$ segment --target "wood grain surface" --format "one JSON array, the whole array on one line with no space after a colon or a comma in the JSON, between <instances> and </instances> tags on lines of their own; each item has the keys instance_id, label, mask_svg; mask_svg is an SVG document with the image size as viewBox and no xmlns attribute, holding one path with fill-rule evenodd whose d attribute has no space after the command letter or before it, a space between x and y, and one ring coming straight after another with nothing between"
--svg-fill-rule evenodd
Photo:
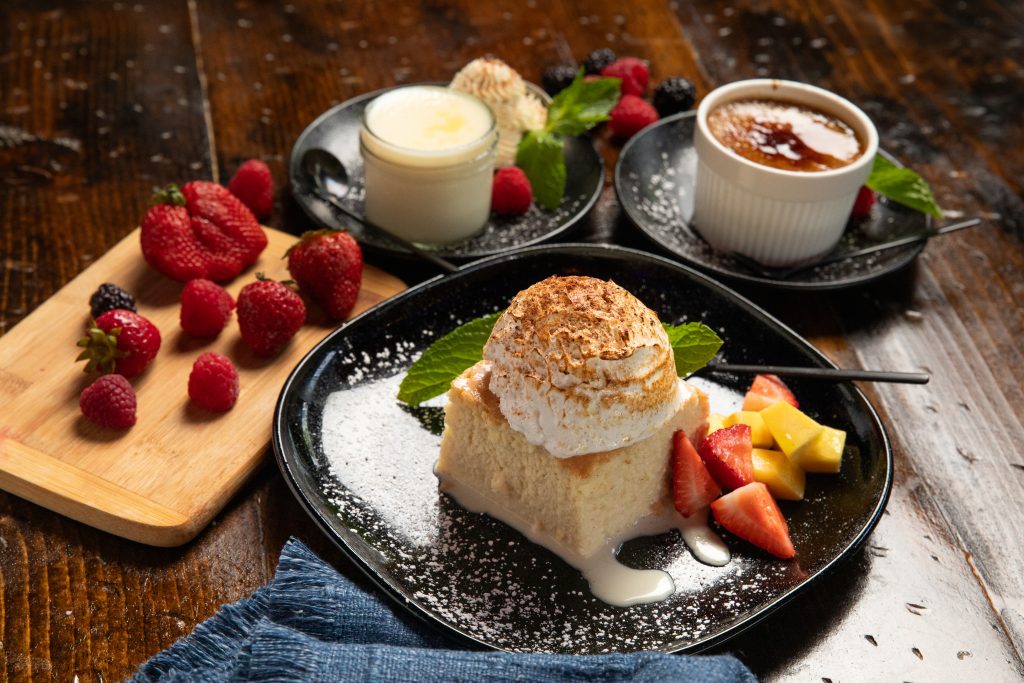
<instances>
[{"instance_id":1,"label":"wood grain surface","mask_svg":"<svg viewBox=\"0 0 1024 683\"><path fill-rule=\"evenodd\" d=\"M871 286L842 293L802 294L742 289L843 365L932 372L927 387L866 386L894 442L897 481L887 513L862 553L779 613L726 646L766 681L959 680L1013 681L1024 675L1024 551L1019 540L1024 523L1024 344L1024 127L1019 126L1024 74L1024 8L1018 3L921 0L911 3L779 0L639 2L513 0L367 3L320 0L152 0L78 3L6 1L0 12L0 330L9 329L118 241L138 219L154 186L193 177L226 179L246 157L264 158L281 184L291 143L316 114L352 95L399 82L446 79L466 61L485 52L500 55L534 81L547 66L604 46L651 60L653 81L679 74L693 79L701 96L717 85L748 76L770 75L803 80L837 91L862 106L877 123L884 146L929 179L949 217L981 215L984 226L932 241L914 267ZM195 541L179 549L149 549L78 524L10 495L0 494L0 678L11 680L118 680L218 609L268 581L284 539L296 534L350 576L353 570L304 517L273 467L264 467ZM624 220L609 188L576 238L656 249ZM272 225L295 233L309 226L280 184ZM374 261L410 283L434 274L409 262ZM612 170L619 146L601 132L597 141Z\"/></svg>"},{"instance_id":2,"label":"wood grain surface","mask_svg":"<svg viewBox=\"0 0 1024 683\"><path fill-rule=\"evenodd\" d=\"M259 465L270 443L272 414L281 388L294 366L336 325L314 304L307 309L307 321L283 349L270 359L258 356L242 342L234 320L216 339L198 339L181 330L179 316L182 285L150 268L140 255L140 231L136 229L0 339L0 357L17 358L19 362L0 368L0 488L112 534L151 545L176 547L194 538ZM89 319L86 297L104 282L118 283L134 294L139 312L163 332L160 353L141 375L133 380L138 402L138 422L130 429L113 431L90 423L81 416L77 395L96 378L82 372L82 364L70 362ZM231 358L238 372L241 390L238 401L230 411L219 414L200 409L189 400L186 389L192 365L200 354L210 350ZM296 241L295 236L267 227L267 247L255 262L225 288L237 300L240 290L259 273L278 282L290 278L283 256ZM362 283L351 317L406 288L401 281L373 266L363 268Z\"/></svg>"}]
</instances>

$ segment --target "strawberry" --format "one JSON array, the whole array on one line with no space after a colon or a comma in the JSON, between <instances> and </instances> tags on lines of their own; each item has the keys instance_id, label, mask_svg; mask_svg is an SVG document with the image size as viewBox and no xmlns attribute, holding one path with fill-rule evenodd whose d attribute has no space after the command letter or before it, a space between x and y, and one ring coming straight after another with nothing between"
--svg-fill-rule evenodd
<instances>
[{"instance_id":1,"label":"strawberry","mask_svg":"<svg viewBox=\"0 0 1024 683\"><path fill-rule=\"evenodd\" d=\"M871 189L866 186L862 186L859 191L852 208L850 217L856 219L869 217L876 200L875 194Z\"/></svg>"},{"instance_id":2,"label":"strawberry","mask_svg":"<svg viewBox=\"0 0 1024 683\"><path fill-rule=\"evenodd\" d=\"M87 360L86 373L97 369L103 374L115 372L129 378L139 375L157 354L161 344L161 336L157 327L141 315L122 309L115 309L102 314L91 323L86 334L76 345L84 348L75 361Z\"/></svg>"},{"instance_id":3,"label":"strawberry","mask_svg":"<svg viewBox=\"0 0 1024 683\"><path fill-rule=\"evenodd\" d=\"M81 392L79 402L81 413L90 421L103 427L123 429L133 426L136 422L137 399L133 388L126 378L116 373L99 377Z\"/></svg>"},{"instance_id":4,"label":"strawberry","mask_svg":"<svg viewBox=\"0 0 1024 683\"><path fill-rule=\"evenodd\" d=\"M643 96L649 81L649 69L645 61L635 57L621 57L601 70L601 76L618 78L621 80L620 91L622 95Z\"/></svg>"},{"instance_id":5,"label":"strawberry","mask_svg":"<svg viewBox=\"0 0 1024 683\"><path fill-rule=\"evenodd\" d=\"M673 436L673 491L675 508L685 517L689 517L704 508L723 493L711 476L686 434L682 431L676 431Z\"/></svg>"},{"instance_id":6,"label":"strawberry","mask_svg":"<svg viewBox=\"0 0 1024 683\"><path fill-rule=\"evenodd\" d=\"M529 210L532 203L532 187L528 178L523 170L514 166L500 168L494 175L492 187L492 210L499 215L523 215Z\"/></svg>"},{"instance_id":7,"label":"strawberry","mask_svg":"<svg viewBox=\"0 0 1024 683\"><path fill-rule=\"evenodd\" d=\"M716 431L708 435L700 446L699 454L708 470L718 484L727 489L737 489L753 481L752 447L751 430L747 424L737 424Z\"/></svg>"},{"instance_id":8,"label":"strawberry","mask_svg":"<svg viewBox=\"0 0 1024 683\"><path fill-rule=\"evenodd\" d=\"M622 139L628 139L645 127L658 120L658 114L656 110L651 104L637 96L631 95L623 95L610 113L609 127L615 137Z\"/></svg>"},{"instance_id":9,"label":"strawberry","mask_svg":"<svg viewBox=\"0 0 1024 683\"><path fill-rule=\"evenodd\" d=\"M243 163L232 178L228 185L228 190L250 209L257 218L267 218L272 212L273 206L273 184L271 172L266 164L262 161L253 159Z\"/></svg>"},{"instance_id":10,"label":"strawberry","mask_svg":"<svg viewBox=\"0 0 1024 683\"><path fill-rule=\"evenodd\" d=\"M229 358L214 352L207 352L200 355L194 363L188 379L188 395L195 404L204 409L216 412L225 412L233 407L239 395L239 374Z\"/></svg>"},{"instance_id":11,"label":"strawberry","mask_svg":"<svg viewBox=\"0 0 1024 683\"><path fill-rule=\"evenodd\" d=\"M237 316L242 340L259 355L272 356L279 352L290 340L305 321L306 311L303 301L294 291L282 283L262 278L262 274L257 274L258 280L243 287L237 300Z\"/></svg>"},{"instance_id":12,"label":"strawberry","mask_svg":"<svg viewBox=\"0 0 1024 683\"><path fill-rule=\"evenodd\" d=\"M357 242L346 232L327 230L306 232L287 252L289 272L302 290L310 295L333 319L344 320L352 310L360 291L362 270L362 252Z\"/></svg>"},{"instance_id":13,"label":"strawberry","mask_svg":"<svg viewBox=\"0 0 1024 683\"><path fill-rule=\"evenodd\" d=\"M228 190L214 183L194 180L180 189L172 184L155 196L156 204L147 211L141 226L141 249L146 262L166 276L182 282L198 278L220 281L232 280L246 267L254 263L267 244L267 238L252 212Z\"/></svg>"},{"instance_id":14,"label":"strawberry","mask_svg":"<svg viewBox=\"0 0 1024 683\"><path fill-rule=\"evenodd\" d=\"M712 512L716 521L728 531L779 558L786 559L794 557L795 551L789 535L788 526L777 504L763 483L753 482L739 488L711 503Z\"/></svg>"},{"instance_id":15,"label":"strawberry","mask_svg":"<svg viewBox=\"0 0 1024 683\"><path fill-rule=\"evenodd\" d=\"M180 314L180 323L184 331L191 335L199 337L216 337L226 325L235 307L235 301L226 290L211 281L203 279L195 279L188 282L182 290Z\"/></svg>"},{"instance_id":16,"label":"strawberry","mask_svg":"<svg viewBox=\"0 0 1024 683\"><path fill-rule=\"evenodd\" d=\"M742 410L747 411L759 411L782 400L796 408L800 405L792 392L778 376L770 374L757 374L744 398Z\"/></svg>"}]
</instances>

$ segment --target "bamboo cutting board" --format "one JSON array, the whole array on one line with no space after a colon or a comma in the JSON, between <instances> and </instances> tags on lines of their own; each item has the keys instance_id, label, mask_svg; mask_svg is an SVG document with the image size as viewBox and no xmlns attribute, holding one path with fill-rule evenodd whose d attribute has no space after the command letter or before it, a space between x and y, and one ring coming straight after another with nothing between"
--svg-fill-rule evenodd
<instances>
[{"instance_id":1,"label":"bamboo cutting board","mask_svg":"<svg viewBox=\"0 0 1024 683\"><path fill-rule=\"evenodd\" d=\"M211 520L264 457L270 440L273 408L285 379L304 354L333 328L310 306L309 319L282 353L268 360L255 355L241 342L235 316L216 340L198 340L182 332L178 319L181 284L160 275L142 260L137 229L0 339L0 488L87 524L130 539L157 546L176 546L191 540ZM103 282L116 282L135 296L139 313L150 319L160 330L163 344L156 358L143 374L132 380L138 396L138 422L130 430L116 431L95 426L80 415L77 396L92 380L74 360L79 350L75 345L89 319L88 297ZM225 414L209 413L189 403L186 385L193 361L203 352L212 350L231 357L239 371L241 389L237 405ZM286 261L281 258L296 237L266 228L269 244L258 262L226 287L233 296L260 271L274 279L288 279ZM406 288L400 280L371 266L364 266L362 287L353 316Z\"/></svg>"}]
</instances>

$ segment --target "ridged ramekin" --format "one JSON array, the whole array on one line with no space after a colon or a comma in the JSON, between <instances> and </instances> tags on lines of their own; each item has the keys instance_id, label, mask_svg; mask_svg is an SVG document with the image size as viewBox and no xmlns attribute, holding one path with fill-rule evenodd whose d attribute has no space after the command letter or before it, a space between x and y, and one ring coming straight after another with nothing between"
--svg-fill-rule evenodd
<instances>
[{"instance_id":1,"label":"ridged ramekin","mask_svg":"<svg viewBox=\"0 0 1024 683\"><path fill-rule=\"evenodd\" d=\"M865 113L847 100L821 88L797 82L773 79L752 79L721 86L705 96L697 111L694 144L698 158L693 225L715 249L731 253L738 252L768 266L788 266L809 262L829 252L840 239L859 189L868 178L878 147L878 132ZM759 164L741 156L718 141L710 132L707 121L710 112L724 103L743 99L775 99L806 106L836 117L851 127L863 146L863 152L854 162L841 168L812 172L787 171Z\"/></svg>"}]
</instances>

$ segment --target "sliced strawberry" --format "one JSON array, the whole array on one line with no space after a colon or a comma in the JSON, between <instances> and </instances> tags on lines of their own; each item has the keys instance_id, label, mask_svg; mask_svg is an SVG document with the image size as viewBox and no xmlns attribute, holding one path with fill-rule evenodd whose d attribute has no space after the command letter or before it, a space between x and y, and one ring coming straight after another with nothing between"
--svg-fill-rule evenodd
<instances>
[{"instance_id":1,"label":"sliced strawberry","mask_svg":"<svg viewBox=\"0 0 1024 683\"><path fill-rule=\"evenodd\" d=\"M728 531L777 557L785 559L792 558L796 553L789 535L788 526L777 504L763 483L755 482L746 485L712 502L711 507L715 520Z\"/></svg>"},{"instance_id":2,"label":"sliced strawberry","mask_svg":"<svg viewBox=\"0 0 1024 683\"><path fill-rule=\"evenodd\" d=\"M689 517L708 506L712 501L721 496L721 490L711 476L691 442L683 431L676 431L673 438L673 491L675 508L685 517Z\"/></svg>"},{"instance_id":3,"label":"sliced strawberry","mask_svg":"<svg viewBox=\"0 0 1024 683\"><path fill-rule=\"evenodd\" d=\"M701 445L699 453L706 467L717 483L726 489L736 489L753 482L752 440L750 427L744 423L715 431L707 436Z\"/></svg>"},{"instance_id":4,"label":"sliced strawberry","mask_svg":"<svg viewBox=\"0 0 1024 683\"><path fill-rule=\"evenodd\" d=\"M796 397L778 376L770 374L758 374L744 398L742 410L747 411L758 411L780 401L784 401L795 407L799 407Z\"/></svg>"}]
</instances>

